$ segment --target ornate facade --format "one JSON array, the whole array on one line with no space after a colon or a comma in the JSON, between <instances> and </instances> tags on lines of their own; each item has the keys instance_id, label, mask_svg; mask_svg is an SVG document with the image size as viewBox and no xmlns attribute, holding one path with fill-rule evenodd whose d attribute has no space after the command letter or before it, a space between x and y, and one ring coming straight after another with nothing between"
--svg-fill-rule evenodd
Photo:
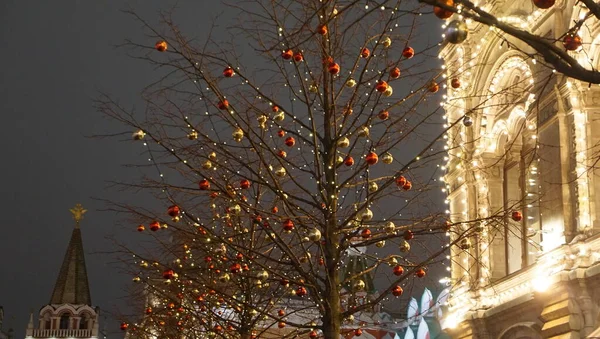
<instances>
[{"instance_id":1,"label":"ornate facade","mask_svg":"<svg viewBox=\"0 0 600 339\"><path fill-rule=\"evenodd\" d=\"M80 204L71 210L75 220L75 227L72 232L71 238L49 303L40 309L39 315L35 321L32 313L26 331L26 338L99 338L98 309L92 306L83 248L81 232L79 225L85 211Z\"/></svg>"},{"instance_id":2,"label":"ornate facade","mask_svg":"<svg viewBox=\"0 0 600 339\"><path fill-rule=\"evenodd\" d=\"M448 155L445 180L450 216L454 228L451 233L452 241L463 235L469 237L451 248L452 264L450 281L453 288L443 325L457 338L586 338L600 326L600 168L597 164L600 158L600 87L565 78L530 57L534 53L529 47L494 30L467 20L470 36L463 44L445 46L440 54L446 65L449 91L445 104L447 124L457 123L447 134ZM558 40L571 24L584 14L575 0L558 0L551 9L539 10L529 1L482 0L477 3L502 20L539 35ZM598 69L600 30L599 22L591 21L579 33L585 42L583 51L573 52L585 67ZM451 86L451 81L458 81L461 86Z\"/></svg>"}]
</instances>

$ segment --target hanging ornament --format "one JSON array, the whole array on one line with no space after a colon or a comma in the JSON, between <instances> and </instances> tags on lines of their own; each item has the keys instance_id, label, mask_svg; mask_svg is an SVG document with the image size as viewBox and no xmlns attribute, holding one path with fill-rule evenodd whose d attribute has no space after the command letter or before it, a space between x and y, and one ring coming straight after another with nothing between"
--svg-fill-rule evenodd
<instances>
[{"instance_id":1,"label":"hanging ornament","mask_svg":"<svg viewBox=\"0 0 600 339\"><path fill-rule=\"evenodd\" d=\"M141 140L145 137L146 133L142 130L138 130L132 134L132 138L135 140Z\"/></svg>"},{"instance_id":2,"label":"hanging ornament","mask_svg":"<svg viewBox=\"0 0 600 339\"><path fill-rule=\"evenodd\" d=\"M370 132L368 127L366 126L362 126L357 130L359 131L357 133L359 137L368 137Z\"/></svg>"},{"instance_id":3,"label":"hanging ornament","mask_svg":"<svg viewBox=\"0 0 600 339\"><path fill-rule=\"evenodd\" d=\"M307 291L305 287L301 286L296 289L296 295L300 297L305 296L307 293Z\"/></svg>"},{"instance_id":4,"label":"hanging ornament","mask_svg":"<svg viewBox=\"0 0 600 339\"><path fill-rule=\"evenodd\" d=\"M143 232L145 230L145 226L144 225L140 225L137 227L137 231L139 232Z\"/></svg>"},{"instance_id":5,"label":"hanging ornament","mask_svg":"<svg viewBox=\"0 0 600 339\"><path fill-rule=\"evenodd\" d=\"M286 132L282 130L279 130L277 133L278 136L281 137L285 136Z\"/></svg>"},{"instance_id":6,"label":"hanging ornament","mask_svg":"<svg viewBox=\"0 0 600 339\"><path fill-rule=\"evenodd\" d=\"M407 191L411 190L412 186L412 183L409 181L407 181L402 187L403 190Z\"/></svg>"},{"instance_id":7,"label":"hanging ornament","mask_svg":"<svg viewBox=\"0 0 600 339\"><path fill-rule=\"evenodd\" d=\"M356 281L355 281L353 285L353 289L356 291L360 291L364 290L366 285L364 281L360 279Z\"/></svg>"},{"instance_id":8,"label":"hanging ornament","mask_svg":"<svg viewBox=\"0 0 600 339\"><path fill-rule=\"evenodd\" d=\"M401 188L402 187L405 185L407 181L405 177L403 176L399 176L396 180L396 185Z\"/></svg>"},{"instance_id":9,"label":"hanging ornament","mask_svg":"<svg viewBox=\"0 0 600 339\"><path fill-rule=\"evenodd\" d=\"M582 40L580 36L576 34L568 34L564 37L563 41L563 45L567 51L575 51L579 49L582 45Z\"/></svg>"},{"instance_id":10,"label":"hanging ornament","mask_svg":"<svg viewBox=\"0 0 600 339\"><path fill-rule=\"evenodd\" d=\"M353 165L354 164L354 160L353 157L349 156L347 156L344 160L344 164L349 167Z\"/></svg>"},{"instance_id":11,"label":"hanging ornament","mask_svg":"<svg viewBox=\"0 0 600 339\"><path fill-rule=\"evenodd\" d=\"M459 88L461 84L459 79L458 78L455 78L451 79L451 87L455 89Z\"/></svg>"},{"instance_id":12,"label":"hanging ornament","mask_svg":"<svg viewBox=\"0 0 600 339\"><path fill-rule=\"evenodd\" d=\"M361 231L361 237L364 239L369 239L371 237L371 233L370 229L366 228Z\"/></svg>"},{"instance_id":13,"label":"hanging ornament","mask_svg":"<svg viewBox=\"0 0 600 339\"><path fill-rule=\"evenodd\" d=\"M375 181L371 181L368 186L368 191L371 193L375 193L378 189L378 185Z\"/></svg>"},{"instance_id":14,"label":"hanging ornament","mask_svg":"<svg viewBox=\"0 0 600 339\"><path fill-rule=\"evenodd\" d=\"M387 37L383 39L382 44L384 48L387 48L391 46L392 42L392 40L388 37Z\"/></svg>"},{"instance_id":15,"label":"hanging ornament","mask_svg":"<svg viewBox=\"0 0 600 339\"><path fill-rule=\"evenodd\" d=\"M463 250L467 250L471 248L471 243L469 239L468 238L464 238L460 241L459 248Z\"/></svg>"},{"instance_id":16,"label":"hanging ornament","mask_svg":"<svg viewBox=\"0 0 600 339\"><path fill-rule=\"evenodd\" d=\"M388 221L386 224L384 229L386 233L391 234L395 233L396 226L395 225L392 221Z\"/></svg>"},{"instance_id":17,"label":"hanging ornament","mask_svg":"<svg viewBox=\"0 0 600 339\"><path fill-rule=\"evenodd\" d=\"M371 152L366 155L365 160L369 165L375 165L378 161L378 155L376 154L377 153Z\"/></svg>"},{"instance_id":18,"label":"hanging ornament","mask_svg":"<svg viewBox=\"0 0 600 339\"><path fill-rule=\"evenodd\" d=\"M442 19L446 19L450 18L453 14L453 12L449 10L447 10L437 6L435 6L434 9L434 13L438 18ZM444 0L440 2L445 5L450 7L454 6L454 1L452 0Z\"/></svg>"},{"instance_id":19,"label":"hanging ornament","mask_svg":"<svg viewBox=\"0 0 600 339\"><path fill-rule=\"evenodd\" d=\"M387 89L383 92L384 97L389 97L393 94L393 90L392 86L388 85Z\"/></svg>"},{"instance_id":20,"label":"hanging ornament","mask_svg":"<svg viewBox=\"0 0 600 339\"><path fill-rule=\"evenodd\" d=\"M396 79L400 77L401 73L399 68L397 66L390 71L390 77L394 79Z\"/></svg>"},{"instance_id":21,"label":"hanging ornament","mask_svg":"<svg viewBox=\"0 0 600 339\"><path fill-rule=\"evenodd\" d=\"M286 313L285 312L283 309L279 309L278 312L278 316L281 317L285 316Z\"/></svg>"},{"instance_id":22,"label":"hanging ornament","mask_svg":"<svg viewBox=\"0 0 600 339\"><path fill-rule=\"evenodd\" d=\"M265 281L269 278L269 273L266 271L264 270L257 273L257 279L264 282Z\"/></svg>"},{"instance_id":23,"label":"hanging ornament","mask_svg":"<svg viewBox=\"0 0 600 339\"><path fill-rule=\"evenodd\" d=\"M555 0L533 0L533 4L537 7L541 9L547 9L551 7L555 4Z\"/></svg>"},{"instance_id":24,"label":"hanging ornament","mask_svg":"<svg viewBox=\"0 0 600 339\"><path fill-rule=\"evenodd\" d=\"M515 222L520 222L522 220L523 216L521 212L517 211L513 211L511 215L512 220L517 221Z\"/></svg>"},{"instance_id":25,"label":"hanging ornament","mask_svg":"<svg viewBox=\"0 0 600 339\"><path fill-rule=\"evenodd\" d=\"M162 275L164 279L173 279L174 277L174 271L170 269L169 270L165 270Z\"/></svg>"},{"instance_id":26,"label":"hanging ornament","mask_svg":"<svg viewBox=\"0 0 600 339\"><path fill-rule=\"evenodd\" d=\"M258 115L257 120L259 124L259 128L264 129L266 129L267 126L266 125L268 118L266 115L263 114L259 116Z\"/></svg>"},{"instance_id":27,"label":"hanging ornament","mask_svg":"<svg viewBox=\"0 0 600 339\"><path fill-rule=\"evenodd\" d=\"M467 127L468 127L472 126L473 122L471 117L469 116L465 116L463 119L463 125Z\"/></svg>"},{"instance_id":28,"label":"hanging ornament","mask_svg":"<svg viewBox=\"0 0 600 339\"><path fill-rule=\"evenodd\" d=\"M370 55L370 50L367 48L363 48L361 52L361 54L360 52L362 58L368 58Z\"/></svg>"},{"instance_id":29,"label":"hanging ornament","mask_svg":"<svg viewBox=\"0 0 600 339\"><path fill-rule=\"evenodd\" d=\"M291 49L287 49L286 51L282 52L282 55L283 59L288 60L290 60L293 56L294 53L293 52Z\"/></svg>"},{"instance_id":30,"label":"hanging ornament","mask_svg":"<svg viewBox=\"0 0 600 339\"><path fill-rule=\"evenodd\" d=\"M278 112L273 118L274 120L279 122L284 120L285 118L285 113L282 111Z\"/></svg>"},{"instance_id":31,"label":"hanging ornament","mask_svg":"<svg viewBox=\"0 0 600 339\"><path fill-rule=\"evenodd\" d=\"M403 232L403 237L406 241L411 240L414 238L414 233L410 230L405 230L404 234Z\"/></svg>"},{"instance_id":32,"label":"hanging ornament","mask_svg":"<svg viewBox=\"0 0 600 339\"><path fill-rule=\"evenodd\" d=\"M404 48L402 54L406 59L412 59L410 58L414 57L415 53L414 49L412 47L408 47L408 46Z\"/></svg>"},{"instance_id":33,"label":"hanging ornament","mask_svg":"<svg viewBox=\"0 0 600 339\"><path fill-rule=\"evenodd\" d=\"M241 142L244 136L244 133L242 129L238 127L232 134L233 139L237 142Z\"/></svg>"},{"instance_id":34,"label":"hanging ornament","mask_svg":"<svg viewBox=\"0 0 600 339\"><path fill-rule=\"evenodd\" d=\"M368 208L366 208L364 212L361 215L361 221L370 221L373 217L373 212ZM370 230L369 233L370 235Z\"/></svg>"},{"instance_id":35,"label":"hanging ornament","mask_svg":"<svg viewBox=\"0 0 600 339\"><path fill-rule=\"evenodd\" d=\"M468 27L464 21L458 20L454 20L447 24L444 34L445 36L445 41L452 44L458 44L463 42L467 39L468 35Z\"/></svg>"},{"instance_id":36,"label":"hanging ornament","mask_svg":"<svg viewBox=\"0 0 600 339\"><path fill-rule=\"evenodd\" d=\"M389 112L386 110L381 110L378 114L378 118L381 120L387 120L389 117Z\"/></svg>"},{"instance_id":37,"label":"hanging ornament","mask_svg":"<svg viewBox=\"0 0 600 339\"><path fill-rule=\"evenodd\" d=\"M318 338L318 334L315 330L311 330L309 333L309 335L310 339L314 339Z\"/></svg>"},{"instance_id":38,"label":"hanging ornament","mask_svg":"<svg viewBox=\"0 0 600 339\"><path fill-rule=\"evenodd\" d=\"M160 223L157 221L153 221L149 226L152 232L153 230L154 232L160 229Z\"/></svg>"},{"instance_id":39,"label":"hanging ornament","mask_svg":"<svg viewBox=\"0 0 600 339\"><path fill-rule=\"evenodd\" d=\"M422 268L420 268L415 271L415 276L418 276L416 277L421 278L425 276L426 275L426 271Z\"/></svg>"},{"instance_id":40,"label":"hanging ornament","mask_svg":"<svg viewBox=\"0 0 600 339\"><path fill-rule=\"evenodd\" d=\"M354 336L358 336L357 337L362 335L363 331L359 328L357 329L355 329L354 332Z\"/></svg>"},{"instance_id":41,"label":"hanging ornament","mask_svg":"<svg viewBox=\"0 0 600 339\"><path fill-rule=\"evenodd\" d=\"M403 288L397 285L392 289L392 294L397 297L401 296L403 293Z\"/></svg>"},{"instance_id":42,"label":"hanging ornament","mask_svg":"<svg viewBox=\"0 0 600 339\"><path fill-rule=\"evenodd\" d=\"M153 310L152 311L152 307L147 307L145 310L145 314L151 314Z\"/></svg>"},{"instance_id":43,"label":"hanging ornament","mask_svg":"<svg viewBox=\"0 0 600 339\"><path fill-rule=\"evenodd\" d=\"M192 131L188 134L187 133L187 138L190 140L196 140L198 137L198 132L194 130Z\"/></svg>"},{"instance_id":44,"label":"hanging ornament","mask_svg":"<svg viewBox=\"0 0 600 339\"><path fill-rule=\"evenodd\" d=\"M278 156L282 158L286 158L287 157L287 153L285 151L281 150L278 151Z\"/></svg>"},{"instance_id":45,"label":"hanging ornament","mask_svg":"<svg viewBox=\"0 0 600 339\"><path fill-rule=\"evenodd\" d=\"M375 246L379 248L383 248L385 245L385 240L381 240L377 242L376 241Z\"/></svg>"},{"instance_id":46,"label":"hanging ornament","mask_svg":"<svg viewBox=\"0 0 600 339\"><path fill-rule=\"evenodd\" d=\"M295 62L302 62L303 60L303 54L300 52L296 52L293 57Z\"/></svg>"},{"instance_id":47,"label":"hanging ornament","mask_svg":"<svg viewBox=\"0 0 600 339\"><path fill-rule=\"evenodd\" d=\"M286 176L286 172L287 173L284 167L281 167L275 171L275 175L279 177L283 177Z\"/></svg>"},{"instance_id":48,"label":"hanging ornament","mask_svg":"<svg viewBox=\"0 0 600 339\"><path fill-rule=\"evenodd\" d=\"M434 93L438 92L439 88L439 86L436 82L432 81L428 86L428 91L432 93Z\"/></svg>"},{"instance_id":49,"label":"hanging ornament","mask_svg":"<svg viewBox=\"0 0 600 339\"><path fill-rule=\"evenodd\" d=\"M222 283L226 283L230 281L230 275L228 273L224 273L219 276L219 281Z\"/></svg>"},{"instance_id":50,"label":"hanging ornament","mask_svg":"<svg viewBox=\"0 0 600 339\"><path fill-rule=\"evenodd\" d=\"M310 241L316 242L320 240L322 235L321 236L321 232L318 229L314 228L309 231L308 237Z\"/></svg>"},{"instance_id":51,"label":"hanging ornament","mask_svg":"<svg viewBox=\"0 0 600 339\"><path fill-rule=\"evenodd\" d=\"M309 91L313 93L317 93L318 91L318 86L314 83L309 86Z\"/></svg>"},{"instance_id":52,"label":"hanging ornament","mask_svg":"<svg viewBox=\"0 0 600 339\"><path fill-rule=\"evenodd\" d=\"M282 321L280 322L278 322L278 328L284 328L286 325L286 323Z\"/></svg>"},{"instance_id":53,"label":"hanging ornament","mask_svg":"<svg viewBox=\"0 0 600 339\"><path fill-rule=\"evenodd\" d=\"M382 162L385 164L391 164L393 161L394 160L392 154L388 152L387 152L383 154L382 158Z\"/></svg>"},{"instance_id":54,"label":"hanging ornament","mask_svg":"<svg viewBox=\"0 0 600 339\"><path fill-rule=\"evenodd\" d=\"M209 153L208 157L209 159L214 161L215 159L216 161L217 156L215 152L210 152L212 153Z\"/></svg>"},{"instance_id":55,"label":"hanging ornament","mask_svg":"<svg viewBox=\"0 0 600 339\"><path fill-rule=\"evenodd\" d=\"M249 188L251 184L249 180L245 179L244 179L240 181L240 188L243 189L247 189Z\"/></svg>"},{"instance_id":56,"label":"hanging ornament","mask_svg":"<svg viewBox=\"0 0 600 339\"><path fill-rule=\"evenodd\" d=\"M233 263L230 267L230 272L234 274L240 273L242 269L241 265L238 263Z\"/></svg>"},{"instance_id":57,"label":"hanging ornament","mask_svg":"<svg viewBox=\"0 0 600 339\"><path fill-rule=\"evenodd\" d=\"M344 162L344 158L340 156L339 155L336 159L336 164L339 165L343 163Z\"/></svg>"},{"instance_id":58,"label":"hanging ornament","mask_svg":"<svg viewBox=\"0 0 600 339\"><path fill-rule=\"evenodd\" d=\"M337 63L333 62L328 65L328 70L330 74L334 75L338 74L340 70L340 66Z\"/></svg>"},{"instance_id":59,"label":"hanging ornament","mask_svg":"<svg viewBox=\"0 0 600 339\"><path fill-rule=\"evenodd\" d=\"M202 168L207 169L213 168L212 167L212 162L210 160L206 160L202 165Z\"/></svg>"},{"instance_id":60,"label":"hanging ornament","mask_svg":"<svg viewBox=\"0 0 600 339\"><path fill-rule=\"evenodd\" d=\"M379 80L376 86L376 90L379 92L385 92L387 90L388 86L387 82L383 81L384 80Z\"/></svg>"},{"instance_id":61,"label":"hanging ornament","mask_svg":"<svg viewBox=\"0 0 600 339\"><path fill-rule=\"evenodd\" d=\"M160 52L165 52L167 50L168 46L166 41L162 40L156 42L155 47L156 50Z\"/></svg>"},{"instance_id":62,"label":"hanging ornament","mask_svg":"<svg viewBox=\"0 0 600 339\"><path fill-rule=\"evenodd\" d=\"M337 142L337 146L340 148L345 148L349 147L350 143L349 139L347 137L343 137Z\"/></svg>"},{"instance_id":63,"label":"hanging ornament","mask_svg":"<svg viewBox=\"0 0 600 339\"><path fill-rule=\"evenodd\" d=\"M295 144L295 139L293 137L289 137L285 139L285 144L290 147L294 146Z\"/></svg>"},{"instance_id":64,"label":"hanging ornament","mask_svg":"<svg viewBox=\"0 0 600 339\"><path fill-rule=\"evenodd\" d=\"M326 35L328 32L327 26L325 25L321 25L317 28L317 32L321 35Z\"/></svg>"},{"instance_id":65,"label":"hanging ornament","mask_svg":"<svg viewBox=\"0 0 600 339\"><path fill-rule=\"evenodd\" d=\"M167 211L167 214L172 217L176 217L179 216L180 212L180 210L179 206L175 205L173 205L169 207Z\"/></svg>"},{"instance_id":66,"label":"hanging ornament","mask_svg":"<svg viewBox=\"0 0 600 339\"><path fill-rule=\"evenodd\" d=\"M233 77L233 76L235 73L232 67L226 67L223 72L223 76L227 78Z\"/></svg>"},{"instance_id":67,"label":"hanging ornament","mask_svg":"<svg viewBox=\"0 0 600 339\"><path fill-rule=\"evenodd\" d=\"M346 82L346 86L350 88L354 87L356 85L356 81L354 79L350 79Z\"/></svg>"},{"instance_id":68,"label":"hanging ornament","mask_svg":"<svg viewBox=\"0 0 600 339\"><path fill-rule=\"evenodd\" d=\"M289 219L287 219L283 224L283 229L288 232L293 230L295 226L294 225L293 221L292 221Z\"/></svg>"},{"instance_id":69,"label":"hanging ornament","mask_svg":"<svg viewBox=\"0 0 600 339\"><path fill-rule=\"evenodd\" d=\"M229 108L229 104L228 100L225 99L221 101L218 104L218 108L222 110L227 110Z\"/></svg>"},{"instance_id":70,"label":"hanging ornament","mask_svg":"<svg viewBox=\"0 0 600 339\"><path fill-rule=\"evenodd\" d=\"M409 243L405 240L402 240L399 247L400 251L404 253L409 252L411 247Z\"/></svg>"},{"instance_id":71,"label":"hanging ornament","mask_svg":"<svg viewBox=\"0 0 600 339\"><path fill-rule=\"evenodd\" d=\"M199 189L202 190L206 190L210 189L210 182L206 179L204 179L199 182Z\"/></svg>"},{"instance_id":72,"label":"hanging ornament","mask_svg":"<svg viewBox=\"0 0 600 339\"><path fill-rule=\"evenodd\" d=\"M124 322L123 321L120 325L120 329L123 331L126 331L127 330L129 326L128 323Z\"/></svg>"},{"instance_id":73,"label":"hanging ornament","mask_svg":"<svg viewBox=\"0 0 600 339\"><path fill-rule=\"evenodd\" d=\"M404 268L402 266L398 265L395 265L393 269L393 274L397 276L399 276L403 274L404 272Z\"/></svg>"}]
</instances>

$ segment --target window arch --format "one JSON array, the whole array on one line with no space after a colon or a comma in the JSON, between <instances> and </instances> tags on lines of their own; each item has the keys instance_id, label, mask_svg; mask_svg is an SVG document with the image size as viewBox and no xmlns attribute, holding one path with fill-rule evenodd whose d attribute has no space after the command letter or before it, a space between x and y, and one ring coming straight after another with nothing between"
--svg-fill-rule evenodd
<instances>
[{"instance_id":1,"label":"window arch","mask_svg":"<svg viewBox=\"0 0 600 339\"><path fill-rule=\"evenodd\" d=\"M59 329L69 329L69 325L70 317L69 313L64 312L60 317L59 325Z\"/></svg>"},{"instance_id":2,"label":"window arch","mask_svg":"<svg viewBox=\"0 0 600 339\"><path fill-rule=\"evenodd\" d=\"M79 329L88 329L89 325L90 316L86 313L83 313L80 318L79 325Z\"/></svg>"}]
</instances>

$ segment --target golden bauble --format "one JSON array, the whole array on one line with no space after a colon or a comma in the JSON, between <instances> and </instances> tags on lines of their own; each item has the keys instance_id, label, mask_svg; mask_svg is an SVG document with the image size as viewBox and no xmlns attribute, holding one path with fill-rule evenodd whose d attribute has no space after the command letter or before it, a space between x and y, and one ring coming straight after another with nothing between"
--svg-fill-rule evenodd
<instances>
[{"instance_id":1,"label":"golden bauble","mask_svg":"<svg viewBox=\"0 0 600 339\"><path fill-rule=\"evenodd\" d=\"M366 126L362 126L358 131L358 136L363 137L368 137L369 135L369 128Z\"/></svg>"},{"instance_id":2,"label":"golden bauble","mask_svg":"<svg viewBox=\"0 0 600 339\"><path fill-rule=\"evenodd\" d=\"M371 181L368 186L368 191L371 193L375 193L378 189L378 185L375 181Z\"/></svg>"},{"instance_id":3,"label":"golden bauble","mask_svg":"<svg viewBox=\"0 0 600 339\"><path fill-rule=\"evenodd\" d=\"M382 45L386 48L390 47L392 43L392 40L388 37L387 37L382 41Z\"/></svg>"},{"instance_id":4,"label":"golden bauble","mask_svg":"<svg viewBox=\"0 0 600 339\"><path fill-rule=\"evenodd\" d=\"M409 251L410 251L411 246L410 245L406 240L402 240L402 242L400 244L400 251L405 253Z\"/></svg>"},{"instance_id":5,"label":"golden bauble","mask_svg":"<svg viewBox=\"0 0 600 339\"><path fill-rule=\"evenodd\" d=\"M321 238L321 233L318 229L314 228L310 230L308 236L309 240L315 242L320 240Z\"/></svg>"},{"instance_id":6,"label":"golden bauble","mask_svg":"<svg viewBox=\"0 0 600 339\"><path fill-rule=\"evenodd\" d=\"M388 152L387 152L382 155L382 162L386 164L391 164L393 161L394 160L392 154Z\"/></svg>"},{"instance_id":7,"label":"golden bauble","mask_svg":"<svg viewBox=\"0 0 600 339\"><path fill-rule=\"evenodd\" d=\"M349 147L350 143L349 139L347 137L343 137L337 142L337 146L341 148L345 148Z\"/></svg>"},{"instance_id":8,"label":"golden bauble","mask_svg":"<svg viewBox=\"0 0 600 339\"><path fill-rule=\"evenodd\" d=\"M354 79L350 79L346 82L346 86L350 88L354 87L355 85L356 87L356 81Z\"/></svg>"}]
</instances>

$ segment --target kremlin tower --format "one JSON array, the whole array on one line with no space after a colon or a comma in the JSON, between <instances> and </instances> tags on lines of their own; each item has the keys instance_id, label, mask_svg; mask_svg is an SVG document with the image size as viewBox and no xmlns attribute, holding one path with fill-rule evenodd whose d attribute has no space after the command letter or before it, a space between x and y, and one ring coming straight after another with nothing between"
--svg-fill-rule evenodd
<instances>
[{"instance_id":1,"label":"kremlin tower","mask_svg":"<svg viewBox=\"0 0 600 339\"><path fill-rule=\"evenodd\" d=\"M81 204L77 204L71 211L75 224L51 298L49 303L41 308L36 322L32 312L26 331L26 338L99 338L98 315L98 309L91 306L92 305L84 255L81 232L79 225L86 210L82 208Z\"/></svg>"}]
</instances>

